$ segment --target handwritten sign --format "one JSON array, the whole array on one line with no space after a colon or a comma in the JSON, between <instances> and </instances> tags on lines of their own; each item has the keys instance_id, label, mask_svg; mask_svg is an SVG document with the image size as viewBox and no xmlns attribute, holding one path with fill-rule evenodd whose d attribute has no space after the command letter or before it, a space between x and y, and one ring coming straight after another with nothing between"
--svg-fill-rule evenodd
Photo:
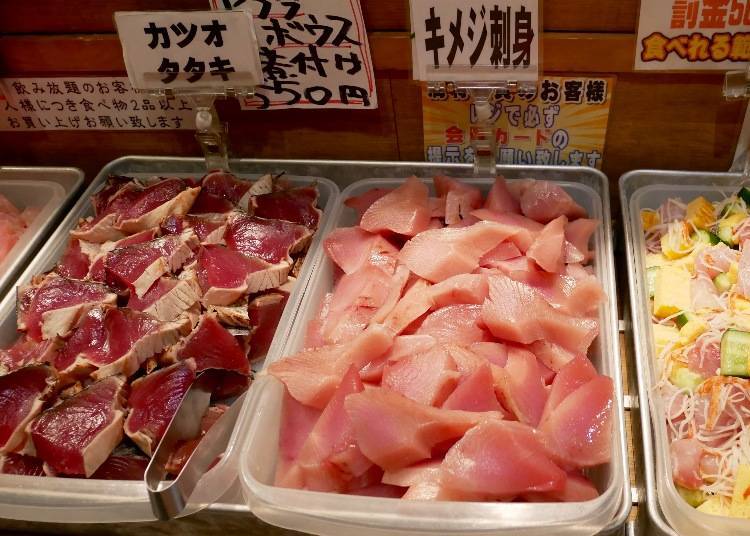
<instances>
[{"instance_id":1,"label":"handwritten sign","mask_svg":"<svg viewBox=\"0 0 750 536\"><path fill-rule=\"evenodd\" d=\"M513 80L521 81L536 80L539 66L539 9L537 0L507 0L502 2L483 0L410 0L413 36L413 69L415 79L426 81L474 81Z\"/></svg>"},{"instance_id":2,"label":"handwritten sign","mask_svg":"<svg viewBox=\"0 0 750 536\"><path fill-rule=\"evenodd\" d=\"M0 130L11 131L59 130L64 131L93 130L163 130L195 128L195 113L192 102L188 99L177 97L156 98L134 92L127 77L62 77L58 78L6 78L0 80Z\"/></svg>"},{"instance_id":3,"label":"handwritten sign","mask_svg":"<svg viewBox=\"0 0 750 536\"><path fill-rule=\"evenodd\" d=\"M603 154L611 101L616 77L543 77L531 91L502 97L493 107L491 119L495 124L498 150L497 162L502 164L583 165L600 168ZM476 133L476 111L467 94L459 94L457 99L444 94L429 94L423 89L423 113L425 156L428 162L472 163L474 159L472 140Z\"/></svg>"},{"instance_id":4,"label":"handwritten sign","mask_svg":"<svg viewBox=\"0 0 750 536\"><path fill-rule=\"evenodd\" d=\"M750 0L641 0L635 66L636 70L740 70L750 59Z\"/></svg>"},{"instance_id":5,"label":"handwritten sign","mask_svg":"<svg viewBox=\"0 0 750 536\"><path fill-rule=\"evenodd\" d=\"M367 36L359 0L209 0L213 9L245 9L252 12L260 53L264 82L257 88L255 98L246 100L242 108L259 109L306 108L318 109L323 108L365 109L378 108L375 81Z\"/></svg>"},{"instance_id":6,"label":"handwritten sign","mask_svg":"<svg viewBox=\"0 0 750 536\"><path fill-rule=\"evenodd\" d=\"M136 88L145 90L176 89L200 90L245 87L252 87L261 82L260 65L253 25L250 14L243 11L214 12L210 11L187 11L183 12L115 12L115 19L131 84Z\"/></svg>"}]
</instances>

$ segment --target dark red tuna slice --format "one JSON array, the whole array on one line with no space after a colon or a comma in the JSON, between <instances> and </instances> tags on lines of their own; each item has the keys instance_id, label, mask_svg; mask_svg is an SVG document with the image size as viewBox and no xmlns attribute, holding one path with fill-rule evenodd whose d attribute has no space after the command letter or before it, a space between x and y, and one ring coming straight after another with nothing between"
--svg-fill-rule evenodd
<instances>
[{"instance_id":1,"label":"dark red tuna slice","mask_svg":"<svg viewBox=\"0 0 750 536\"><path fill-rule=\"evenodd\" d=\"M55 373L51 367L41 366L34 366L21 369L11 374L0 377L0 434L0 453L12 452L23 447L28 439L26 428L27 424L41 411L44 401L51 393L55 383Z\"/></svg>"},{"instance_id":2,"label":"dark red tuna slice","mask_svg":"<svg viewBox=\"0 0 750 536\"><path fill-rule=\"evenodd\" d=\"M85 376L93 371L92 377L101 378L118 374L129 376L136 372L145 360L179 340L181 325L174 323L163 323L148 314L124 308L104 308L98 307L89 311L78 328L60 349L55 360L55 367L62 373L69 377Z\"/></svg>"},{"instance_id":3,"label":"dark red tuna slice","mask_svg":"<svg viewBox=\"0 0 750 536\"><path fill-rule=\"evenodd\" d=\"M116 303L116 295L112 293L102 284L58 277L50 277L37 287L27 287L19 290L18 330L26 331L28 336L35 340L49 339L58 336L66 336L85 312L95 305Z\"/></svg>"},{"instance_id":4,"label":"dark red tuna slice","mask_svg":"<svg viewBox=\"0 0 750 536\"><path fill-rule=\"evenodd\" d=\"M307 227L282 220L271 220L254 216L239 215L229 220L224 236L227 246L249 256L258 257L272 264L284 261L291 262L291 254L301 251L308 243L313 234Z\"/></svg>"},{"instance_id":5,"label":"dark red tuna slice","mask_svg":"<svg viewBox=\"0 0 750 536\"><path fill-rule=\"evenodd\" d=\"M179 234L188 229L192 229L198 237L201 243L218 243L223 239L224 227L226 224L226 214L221 213L217 214L207 214L195 215L191 214L182 216L176 215L171 216L162 222L161 229L164 234Z\"/></svg>"},{"instance_id":6,"label":"dark red tuna slice","mask_svg":"<svg viewBox=\"0 0 750 536\"><path fill-rule=\"evenodd\" d=\"M200 300L201 292L195 273L191 271L186 271L178 278L161 277L140 299L135 293L131 295L128 302L128 307L134 310L145 312L164 322L172 321L176 319Z\"/></svg>"},{"instance_id":7,"label":"dark red tuna slice","mask_svg":"<svg viewBox=\"0 0 750 536\"><path fill-rule=\"evenodd\" d=\"M90 265L91 261L88 256L82 253L79 240L75 239L71 239L66 250L57 265L56 272L63 277L77 279L84 279L89 272Z\"/></svg>"},{"instance_id":8,"label":"dark red tuna slice","mask_svg":"<svg viewBox=\"0 0 750 536\"><path fill-rule=\"evenodd\" d=\"M107 255L105 262L106 282L112 286L124 290L129 290L140 298L164 274L178 270L187 261L193 256L193 248L198 246L198 239L192 231L187 231L183 234L164 237L142 243L115 249Z\"/></svg>"},{"instance_id":9,"label":"dark red tuna slice","mask_svg":"<svg viewBox=\"0 0 750 536\"><path fill-rule=\"evenodd\" d=\"M238 204L240 200L247 192L251 186L251 182L238 179L233 174L222 171L215 171L207 175L203 178L201 191L196 200L190 212L196 214L229 212Z\"/></svg>"},{"instance_id":10,"label":"dark red tuna slice","mask_svg":"<svg viewBox=\"0 0 750 536\"><path fill-rule=\"evenodd\" d=\"M0 457L0 473L5 474L33 476L45 476L43 465L43 461L39 458L31 456L14 453L9 453Z\"/></svg>"},{"instance_id":11,"label":"dark red tuna slice","mask_svg":"<svg viewBox=\"0 0 750 536\"><path fill-rule=\"evenodd\" d=\"M318 196L317 186L311 186L277 191L255 197L255 215L263 218L284 220L306 226L312 230L317 229L321 213L316 207Z\"/></svg>"},{"instance_id":12,"label":"dark red tuna slice","mask_svg":"<svg viewBox=\"0 0 750 536\"><path fill-rule=\"evenodd\" d=\"M249 364L245 350L235 337L226 330L217 320L214 314L205 314L190 335L181 342L177 350L177 358L183 360L192 358L195 362L197 371L200 372L207 369L221 369L234 371L244 374L249 374Z\"/></svg>"},{"instance_id":13,"label":"dark red tuna slice","mask_svg":"<svg viewBox=\"0 0 750 536\"><path fill-rule=\"evenodd\" d=\"M269 349L276 332L277 327L288 299L288 294L277 292L271 292L257 297L248 304L248 315L251 326L251 341L249 357L251 361L258 359L266 355Z\"/></svg>"},{"instance_id":14,"label":"dark red tuna slice","mask_svg":"<svg viewBox=\"0 0 750 536\"><path fill-rule=\"evenodd\" d=\"M149 462L148 458L138 455L120 455L112 454L91 476L92 479L110 480L142 480Z\"/></svg>"},{"instance_id":15,"label":"dark red tuna slice","mask_svg":"<svg viewBox=\"0 0 750 536\"><path fill-rule=\"evenodd\" d=\"M186 393L196 378L195 362L191 360L184 360L169 367L158 370L133 382L129 399L130 412L125 423L125 432L143 452L150 456L157 446ZM200 411L204 411L209 401L206 396L205 405Z\"/></svg>"},{"instance_id":16,"label":"dark red tuna slice","mask_svg":"<svg viewBox=\"0 0 750 536\"><path fill-rule=\"evenodd\" d=\"M93 384L76 395L43 412L31 423L31 435L38 456L57 474L80 475L90 477L109 456L113 449L122 440L122 426L124 414L121 404L125 383L124 377L114 376Z\"/></svg>"},{"instance_id":17,"label":"dark red tuna slice","mask_svg":"<svg viewBox=\"0 0 750 536\"><path fill-rule=\"evenodd\" d=\"M105 214L113 199L123 187L130 184L129 189L134 185L132 182L132 178L124 176L110 176L102 189L91 197L91 200L96 216L101 216Z\"/></svg>"},{"instance_id":18,"label":"dark red tuna slice","mask_svg":"<svg viewBox=\"0 0 750 536\"><path fill-rule=\"evenodd\" d=\"M0 349L0 376L10 373L27 366L49 363L54 359L56 348L53 341L36 341L26 336L22 336L11 346L5 349Z\"/></svg>"},{"instance_id":19,"label":"dark red tuna slice","mask_svg":"<svg viewBox=\"0 0 750 536\"><path fill-rule=\"evenodd\" d=\"M198 437L180 442L179 446L172 452L165 467L168 473L175 475L179 474L183 467L199 444L202 438L226 411L229 407L220 403L219 405L209 407L201 420L200 433Z\"/></svg>"},{"instance_id":20,"label":"dark red tuna slice","mask_svg":"<svg viewBox=\"0 0 750 536\"><path fill-rule=\"evenodd\" d=\"M88 279L100 282L105 282L106 277L105 262L108 253L115 249L148 242L156 238L157 229L149 229L124 238L115 242L109 242L102 244L101 253L91 262L91 266L88 273Z\"/></svg>"}]
</instances>

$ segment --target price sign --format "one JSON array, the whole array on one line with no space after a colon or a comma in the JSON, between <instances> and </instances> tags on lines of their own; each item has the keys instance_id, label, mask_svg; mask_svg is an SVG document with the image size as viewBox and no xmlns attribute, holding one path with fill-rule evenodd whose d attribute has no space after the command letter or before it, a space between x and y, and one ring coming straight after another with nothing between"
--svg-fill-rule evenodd
<instances>
[{"instance_id":1,"label":"price sign","mask_svg":"<svg viewBox=\"0 0 750 536\"><path fill-rule=\"evenodd\" d=\"M416 79L426 81L482 81L507 80L526 81L538 79L539 65L539 42L541 35L539 28L539 0L410 0L413 37L413 72Z\"/></svg>"},{"instance_id":2,"label":"price sign","mask_svg":"<svg viewBox=\"0 0 750 536\"><path fill-rule=\"evenodd\" d=\"M133 87L142 90L176 89L200 91L255 86L263 81L251 14L245 11L186 11L182 12L115 12L115 20L122 47L129 78Z\"/></svg>"}]
</instances>

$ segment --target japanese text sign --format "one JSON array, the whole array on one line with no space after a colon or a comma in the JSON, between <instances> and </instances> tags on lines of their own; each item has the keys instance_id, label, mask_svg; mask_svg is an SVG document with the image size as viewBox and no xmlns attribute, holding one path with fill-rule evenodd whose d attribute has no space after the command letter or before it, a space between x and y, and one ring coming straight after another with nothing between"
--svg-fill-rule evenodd
<instances>
[{"instance_id":1,"label":"japanese text sign","mask_svg":"<svg viewBox=\"0 0 750 536\"><path fill-rule=\"evenodd\" d=\"M639 70L733 70L741 68L743 63L750 61L750 0L641 0L635 68Z\"/></svg>"},{"instance_id":2,"label":"japanese text sign","mask_svg":"<svg viewBox=\"0 0 750 536\"><path fill-rule=\"evenodd\" d=\"M115 12L115 20L123 50L126 67L132 86L140 90L187 89L193 92L231 88L251 87L262 82L260 63L251 15L243 11L214 12L210 11L186 11L182 12Z\"/></svg>"},{"instance_id":3,"label":"japanese text sign","mask_svg":"<svg viewBox=\"0 0 750 536\"><path fill-rule=\"evenodd\" d=\"M537 0L410 0L413 41L412 49L414 78L425 81L468 81L483 82L497 80L509 80L526 81L537 79L539 67L539 8Z\"/></svg>"},{"instance_id":4,"label":"japanese text sign","mask_svg":"<svg viewBox=\"0 0 750 536\"><path fill-rule=\"evenodd\" d=\"M261 56L263 83L257 87L255 97L246 99L243 108L260 109L307 108L317 109L322 108L366 109L377 108L375 81L367 36L359 0L209 0L214 9L245 9L252 12Z\"/></svg>"},{"instance_id":5,"label":"japanese text sign","mask_svg":"<svg viewBox=\"0 0 750 536\"><path fill-rule=\"evenodd\" d=\"M584 165L601 168L611 100L616 77L543 77L532 89L503 97L493 105L491 120L495 126L498 151L496 159L499 164L540 165ZM423 100L424 140L426 159L430 162L472 163L474 159L472 140L477 133L475 109L466 92L459 92L455 98L445 95L429 95L424 89Z\"/></svg>"},{"instance_id":6,"label":"japanese text sign","mask_svg":"<svg viewBox=\"0 0 750 536\"><path fill-rule=\"evenodd\" d=\"M3 92L6 99L0 98L0 130L19 131L54 130L68 131L91 130L163 130L195 128L195 111L190 99L177 96L156 98L134 92L127 77L66 77L62 78L6 78L0 80L0 97Z\"/></svg>"}]
</instances>

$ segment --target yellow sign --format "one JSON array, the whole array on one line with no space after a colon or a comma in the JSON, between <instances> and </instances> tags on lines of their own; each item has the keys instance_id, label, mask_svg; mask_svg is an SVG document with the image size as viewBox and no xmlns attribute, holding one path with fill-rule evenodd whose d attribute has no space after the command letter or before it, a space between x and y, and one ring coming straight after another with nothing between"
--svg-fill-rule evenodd
<instances>
[{"instance_id":1,"label":"yellow sign","mask_svg":"<svg viewBox=\"0 0 750 536\"><path fill-rule=\"evenodd\" d=\"M601 168L602 158L615 77L546 77L537 82L536 91L498 98L492 110L492 117L495 123L498 149L497 160L499 164L578 165ZM474 156L471 140L477 135L475 110L466 93L454 96L431 95L423 88L423 113L425 154L428 162L473 162Z\"/></svg>"}]
</instances>

